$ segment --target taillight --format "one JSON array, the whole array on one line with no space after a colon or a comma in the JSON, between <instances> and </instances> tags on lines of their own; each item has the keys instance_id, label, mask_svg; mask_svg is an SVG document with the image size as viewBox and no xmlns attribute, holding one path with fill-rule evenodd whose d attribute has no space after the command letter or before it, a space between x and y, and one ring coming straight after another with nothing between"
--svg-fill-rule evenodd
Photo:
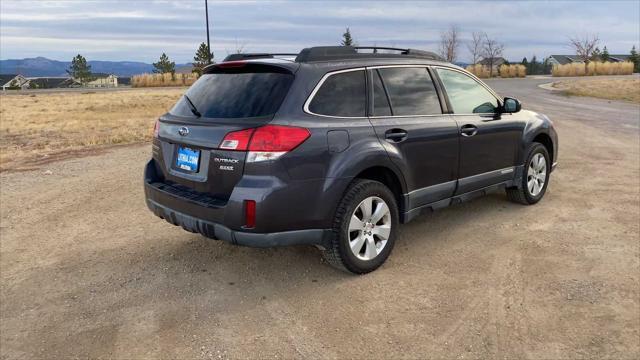
<instances>
[{"instance_id":1,"label":"taillight","mask_svg":"<svg viewBox=\"0 0 640 360\"><path fill-rule=\"evenodd\" d=\"M154 123L153 136L154 138L158 138L159 134L159 129L160 125L159 120L156 120L155 125Z\"/></svg>"},{"instance_id":2,"label":"taillight","mask_svg":"<svg viewBox=\"0 0 640 360\"><path fill-rule=\"evenodd\" d=\"M244 202L245 214L245 227L248 228L254 228L256 224L256 202L253 200L245 200Z\"/></svg>"},{"instance_id":3,"label":"taillight","mask_svg":"<svg viewBox=\"0 0 640 360\"><path fill-rule=\"evenodd\" d=\"M269 125L257 128L251 140L249 147L249 151L287 152L293 150L307 139L310 135L309 131L304 128L273 125Z\"/></svg>"},{"instance_id":4,"label":"taillight","mask_svg":"<svg viewBox=\"0 0 640 360\"><path fill-rule=\"evenodd\" d=\"M220 149L231 150L246 151L248 147L251 136L254 132L256 130L252 128L243 130L231 132L226 135L220 145Z\"/></svg>"},{"instance_id":5,"label":"taillight","mask_svg":"<svg viewBox=\"0 0 640 360\"><path fill-rule=\"evenodd\" d=\"M310 132L305 128L275 125L268 125L257 128L235 131L227 134L220 145L220 149L230 150L249 151L247 158L247 162L258 162L276 159L299 146L310 136Z\"/></svg>"}]
</instances>

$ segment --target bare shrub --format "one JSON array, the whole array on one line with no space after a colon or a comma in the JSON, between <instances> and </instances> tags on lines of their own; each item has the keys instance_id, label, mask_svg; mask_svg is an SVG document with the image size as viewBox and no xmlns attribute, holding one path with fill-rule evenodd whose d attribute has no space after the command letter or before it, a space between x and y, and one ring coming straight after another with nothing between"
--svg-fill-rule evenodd
<instances>
[{"instance_id":1,"label":"bare shrub","mask_svg":"<svg viewBox=\"0 0 640 360\"><path fill-rule=\"evenodd\" d=\"M501 43L485 34L484 44L483 42L482 57L488 61L489 71L489 76L492 77L493 75L493 69L495 62L497 58L502 56L504 48L504 44Z\"/></svg>"},{"instance_id":2,"label":"bare shrub","mask_svg":"<svg viewBox=\"0 0 640 360\"><path fill-rule=\"evenodd\" d=\"M512 64L508 65L504 64L499 67L499 71L500 77L504 78L508 78L525 77L526 75L526 66L519 64Z\"/></svg>"},{"instance_id":3,"label":"bare shrub","mask_svg":"<svg viewBox=\"0 0 640 360\"><path fill-rule=\"evenodd\" d=\"M459 43L459 31L456 25L451 25L449 29L445 32L441 32L441 38L440 47L439 51L441 56L449 62L454 62L457 58Z\"/></svg>"},{"instance_id":4,"label":"bare shrub","mask_svg":"<svg viewBox=\"0 0 640 360\"><path fill-rule=\"evenodd\" d=\"M481 56L483 44L483 40L485 36L485 34L481 32L473 32L471 41L467 45L468 50L471 55L472 59L472 64L477 64Z\"/></svg>"},{"instance_id":5,"label":"bare shrub","mask_svg":"<svg viewBox=\"0 0 640 360\"><path fill-rule=\"evenodd\" d=\"M476 64L474 65L470 65L466 67L466 70L473 74L479 78L489 78L490 76L490 71L488 67L480 64Z\"/></svg>"}]
</instances>

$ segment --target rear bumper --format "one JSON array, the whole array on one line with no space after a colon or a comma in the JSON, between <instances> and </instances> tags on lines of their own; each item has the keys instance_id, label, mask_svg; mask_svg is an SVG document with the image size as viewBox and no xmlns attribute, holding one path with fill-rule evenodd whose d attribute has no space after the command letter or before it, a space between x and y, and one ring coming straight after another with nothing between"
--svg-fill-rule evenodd
<instances>
[{"instance_id":1,"label":"rear bumper","mask_svg":"<svg viewBox=\"0 0 640 360\"><path fill-rule=\"evenodd\" d=\"M288 195L284 200L274 192L274 188L270 182L266 187L256 186L238 186L229 200L216 199L205 194L190 192L179 185L173 185L161 182L153 161L147 163L144 176L144 187L146 204L155 215L176 226L180 226L187 231L201 234L209 238L225 241L234 244L255 247L272 247L296 245L317 245L325 247L330 241L333 232L313 219L321 214L296 211ZM260 228L244 229L244 199L251 199L257 202ZM315 188L310 188L305 192L313 195Z\"/></svg>"},{"instance_id":2,"label":"rear bumper","mask_svg":"<svg viewBox=\"0 0 640 360\"><path fill-rule=\"evenodd\" d=\"M181 226L184 230L195 233L199 233L209 238L220 240L234 244L252 247L273 247L297 245L315 245L326 247L330 240L332 235L331 230L325 229L311 229L269 233L252 233L235 231L225 226L176 211L147 198L147 205L152 212L157 216L176 226Z\"/></svg>"}]
</instances>

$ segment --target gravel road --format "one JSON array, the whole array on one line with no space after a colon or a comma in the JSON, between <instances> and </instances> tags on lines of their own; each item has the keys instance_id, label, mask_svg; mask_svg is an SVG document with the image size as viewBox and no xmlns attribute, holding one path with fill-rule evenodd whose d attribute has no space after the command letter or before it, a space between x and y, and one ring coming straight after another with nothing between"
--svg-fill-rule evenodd
<instances>
[{"instance_id":1,"label":"gravel road","mask_svg":"<svg viewBox=\"0 0 640 360\"><path fill-rule=\"evenodd\" d=\"M143 204L142 166L150 154L150 145L119 147L98 155L52 163L37 171L0 174L0 278L0 353L2 358L108 357L113 358L428 358L640 358L640 106L594 99L565 97L536 87L546 79L489 80L498 93L520 97L526 108L546 112L554 121L560 136L559 168L553 175L544 201L529 207L509 203L501 192L419 218L401 228L395 250L383 268L366 276L350 276L324 265L316 248L255 249L236 247L182 231L153 216Z\"/></svg>"}]
</instances>

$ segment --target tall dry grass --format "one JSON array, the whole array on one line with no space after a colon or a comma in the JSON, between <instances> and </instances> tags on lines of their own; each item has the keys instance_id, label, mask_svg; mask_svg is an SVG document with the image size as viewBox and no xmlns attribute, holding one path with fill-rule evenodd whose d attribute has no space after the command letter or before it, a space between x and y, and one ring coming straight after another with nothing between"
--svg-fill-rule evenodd
<instances>
[{"instance_id":1,"label":"tall dry grass","mask_svg":"<svg viewBox=\"0 0 640 360\"><path fill-rule=\"evenodd\" d=\"M586 66L582 63L571 63L563 65L554 65L552 71L552 76L556 77L579 76L617 75L631 75L633 72L634 64L631 62L591 62Z\"/></svg>"},{"instance_id":2,"label":"tall dry grass","mask_svg":"<svg viewBox=\"0 0 640 360\"><path fill-rule=\"evenodd\" d=\"M499 67L498 72L494 72L493 76L499 76L503 78L514 78L519 77L521 78L526 77L526 66L519 64L504 64ZM484 65L477 64L467 66L466 70L470 72L476 76L480 78L490 78L490 72L489 67Z\"/></svg>"},{"instance_id":3,"label":"tall dry grass","mask_svg":"<svg viewBox=\"0 0 640 360\"><path fill-rule=\"evenodd\" d=\"M522 78L526 77L526 66L519 64L512 64L508 65L504 64L499 67L499 73L500 77L505 78Z\"/></svg>"},{"instance_id":4,"label":"tall dry grass","mask_svg":"<svg viewBox=\"0 0 640 360\"><path fill-rule=\"evenodd\" d=\"M490 76L490 72L488 67L480 64L474 64L466 67L466 70L473 74L479 78L489 78Z\"/></svg>"},{"instance_id":5,"label":"tall dry grass","mask_svg":"<svg viewBox=\"0 0 640 360\"><path fill-rule=\"evenodd\" d=\"M177 74L165 73L163 74L142 74L133 76L131 80L132 87L153 87L176 86L190 86L198 79L198 75L196 73L186 74Z\"/></svg>"}]
</instances>

